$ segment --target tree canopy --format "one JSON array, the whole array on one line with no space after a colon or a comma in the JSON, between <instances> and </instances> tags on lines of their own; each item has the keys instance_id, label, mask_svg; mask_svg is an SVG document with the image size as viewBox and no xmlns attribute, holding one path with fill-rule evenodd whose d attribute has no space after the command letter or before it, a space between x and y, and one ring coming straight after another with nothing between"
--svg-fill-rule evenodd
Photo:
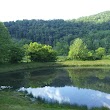
<instances>
[{"instance_id":1,"label":"tree canopy","mask_svg":"<svg viewBox=\"0 0 110 110\"><path fill-rule=\"evenodd\" d=\"M56 53L52 48L51 46L47 45L43 45L36 42L31 43L33 42L31 42L28 46L28 44L24 45L24 47L26 50L26 55L29 56L30 56L31 61L35 61L36 63L36 61L40 62L44 62L55 61L56 59Z\"/></svg>"},{"instance_id":2,"label":"tree canopy","mask_svg":"<svg viewBox=\"0 0 110 110\"><path fill-rule=\"evenodd\" d=\"M77 40L76 38L72 45L70 45L70 48L68 56L70 59L86 59L88 50L86 46L81 39L77 38Z\"/></svg>"},{"instance_id":3,"label":"tree canopy","mask_svg":"<svg viewBox=\"0 0 110 110\"><path fill-rule=\"evenodd\" d=\"M23 39L23 38L31 40L33 42L38 42L38 43L50 45L56 49L58 49L60 50L59 55L63 55L68 54L67 49L68 51L72 40L76 39L78 37L83 40L86 44L88 48L88 49L96 51L95 50L100 47L104 47L105 48L107 53L109 53L110 41L110 11L106 11L98 14L86 17L82 17L77 19L70 20L66 20L66 21L61 19L51 20L20 20L8 22L3 23L5 24L5 25L8 29L12 37L21 40L19 39ZM64 42L66 42L66 47L63 45ZM67 48L63 50L62 52L62 48L65 48ZM58 43L61 43L61 46L60 44Z\"/></svg>"},{"instance_id":4,"label":"tree canopy","mask_svg":"<svg viewBox=\"0 0 110 110\"><path fill-rule=\"evenodd\" d=\"M106 54L106 52L105 48L101 47L100 47L94 51L95 50L90 51L92 50L88 50L87 46L85 44L82 40L83 39L77 38L77 40L76 38L70 46L70 49L68 55L69 59L73 59L86 60L99 60L103 58L103 56L107 55Z\"/></svg>"},{"instance_id":5,"label":"tree canopy","mask_svg":"<svg viewBox=\"0 0 110 110\"><path fill-rule=\"evenodd\" d=\"M110 20L109 21L110 15L110 11L106 11L108 12L103 12L98 14L86 17L82 17L77 19L70 20L66 20L66 21L61 19L51 20L20 20L2 23L0 21L0 63L5 62L9 62L13 63L20 62L23 58L27 58L32 61L46 61L44 62L51 61L55 61L56 59L56 52L52 49L56 50L58 55L62 55L64 56L68 55L69 58L72 59L91 60L102 59L105 54L109 55L110 53L110 22L109 24Z\"/></svg>"},{"instance_id":6,"label":"tree canopy","mask_svg":"<svg viewBox=\"0 0 110 110\"><path fill-rule=\"evenodd\" d=\"M11 44L11 40L10 35L7 29L1 21L0 24L0 63L7 62L8 60L9 54L8 56L9 52L9 48Z\"/></svg>"}]
</instances>

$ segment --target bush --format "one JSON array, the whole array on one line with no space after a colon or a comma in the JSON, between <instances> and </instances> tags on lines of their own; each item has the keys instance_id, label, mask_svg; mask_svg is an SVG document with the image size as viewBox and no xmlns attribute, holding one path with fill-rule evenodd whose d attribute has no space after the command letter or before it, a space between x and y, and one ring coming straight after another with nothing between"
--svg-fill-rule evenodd
<instances>
[{"instance_id":1,"label":"bush","mask_svg":"<svg viewBox=\"0 0 110 110\"><path fill-rule=\"evenodd\" d=\"M12 63L17 63L22 60L22 59L24 55L24 50L20 47L17 45L13 45L10 47L9 56L9 62Z\"/></svg>"},{"instance_id":2,"label":"bush","mask_svg":"<svg viewBox=\"0 0 110 110\"><path fill-rule=\"evenodd\" d=\"M56 53L52 48L51 46L47 45L38 44L37 42L32 43L32 41L29 45L25 45L24 47L26 50L26 55L29 56L30 56L31 61L34 61L37 62L35 61L42 62L55 61L56 59Z\"/></svg>"},{"instance_id":3,"label":"bush","mask_svg":"<svg viewBox=\"0 0 110 110\"><path fill-rule=\"evenodd\" d=\"M110 60L110 55L105 55L107 56L103 56L103 60L104 59Z\"/></svg>"}]
</instances>

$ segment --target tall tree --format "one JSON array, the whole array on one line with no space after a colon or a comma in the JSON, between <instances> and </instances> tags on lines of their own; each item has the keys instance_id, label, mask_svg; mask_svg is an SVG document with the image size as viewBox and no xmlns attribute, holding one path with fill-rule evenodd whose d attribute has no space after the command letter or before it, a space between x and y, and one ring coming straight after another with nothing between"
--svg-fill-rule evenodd
<instances>
[{"instance_id":1,"label":"tall tree","mask_svg":"<svg viewBox=\"0 0 110 110\"><path fill-rule=\"evenodd\" d=\"M7 29L1 21L0 24L0 61L1 63L8 62L9 58L9 49L12 42L11 41L10 35Z\"/></svg>"},{"instance_id":2,"label":"tall tree","mask_svg":"<svg viewBox=\"0 0 110 110\"><path fill-rule=\"evenodd\" d=\"M72 45L70 45L70 48L68 56L70 59L84 59L82 60L86 59L88 50L86 46L80 38L76 38L78 39L75 39Z\"/></svg>"},{"instance_id":3,"label":"tall tree","mask_svg":"<svg viewBox=\"0 0 110 110\"><path fill-rule=\"evenodd\" d=\"M18 43L14 43L10 46L9 53L9 62L12 63L17 63L21 61L24 56L24 52L25 52L23 48L24 47L21 47Z\"/></svg>"}]
</instances>

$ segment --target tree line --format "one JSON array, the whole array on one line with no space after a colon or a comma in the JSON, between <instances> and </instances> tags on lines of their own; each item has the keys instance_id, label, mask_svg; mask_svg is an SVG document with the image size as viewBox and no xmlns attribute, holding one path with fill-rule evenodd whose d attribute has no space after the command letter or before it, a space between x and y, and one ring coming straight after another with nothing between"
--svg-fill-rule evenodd
<instances>
[{"instance_id":1,"label":"tree line","mask_svg":"<svg viewBox=\"0 0 110 110\"><path fill-rule=\"evenodd\" d=\"M15 40L11 39L11 37L8 31L8 30L3 23L0 22L0 63L14 63L23 62L23 58L24 59L25 59L24 61L35 61L40 62L55 61L56 59L56 53L52 48L51 46L47 45L40 44L36 42L30 42L26 40L22 40L18 42Z\"/></svg>"},{"instance_id":2,"label":"tree line","mask_svg":"<svg viewBox=\"0 0 110 110\"><path fill-rule=\"evenodd\" d=\"M77 19L70 20L66 20L66 21L61 19L51 20L34 20L36 19L30 20L21 20L6 22L4 23L7 28L8 28L9 32L12 37L13 38L18 40L25 39L31 40L33 42L37 42L43 44L51 45L57 52L58 50L58 55L68 55L69 47L73 41L74 39L79 38L83 40L86 44L88 49L91 50L95 51L97 48L101 47L105 48L107 54L109 54L110 50L109 48L110 46L110 18L110 11L106 11L98 14L86 17L82 17Z\"/></svg>"},{"instance_id":3,"label":"tree line","mask_svg":"<svg viewBox=\"0 0 110 110\"><path fill-rule=\"evenodd\" d=\"M63 55L68 56L69 59L93 60L101 59L105 55L109 55L110 51L110 25L109 21L110 13L108 10L108 12L104 12L93 16L79 18L79 19L65 21L63 20L46 20L48 21L40 20L25 20L21 21L0 23L0 63L10 62L13 63L19 62L23 60L28 61L40 61L44 62L51 61L55 61L57 55Z\"/></svg>"},{"instance_id":4,"label":"tree line","mask_svg":"<svg viewBox=\"0 0 110 110\"><path fill-rule=\"evenodd\" d=\"M78 38L74 40L74 41L70 46L69 53L68 54L68 58L74 60L72 59L81 60L101 60L103 57L104 56L106 55L106 51L105 48L101 47L100 47L95 50L89 50L86 45L82 40L83 39Z\"/></svg>"}]
</instances>

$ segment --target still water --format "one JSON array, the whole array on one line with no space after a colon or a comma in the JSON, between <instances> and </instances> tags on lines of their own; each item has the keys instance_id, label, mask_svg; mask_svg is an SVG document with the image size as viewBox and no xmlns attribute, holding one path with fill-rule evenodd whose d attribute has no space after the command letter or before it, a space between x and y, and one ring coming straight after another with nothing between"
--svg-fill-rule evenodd
<instances>
[{"instance_id":1,"label":"still water","mask_svg":"<svg viewBox=\"0 0 110 110\"><path fill-rule=\"evenodd\" d=\"M15 91L16 89L19 93L21 91L32 95L34 98L38 98L39 97L45 100L46 101L54 103L55 102L61 103L76 104L80 106L82 106L83 105L89 107L87 108L96 107L100 107L104 106L110 108L110 69L98 68L61 68L51 68L53 69L34 70L33 71L31 70L19 72L3 74L0 74L0 90L5 90L9 89Z\"/></svg>"}]
</instances>

